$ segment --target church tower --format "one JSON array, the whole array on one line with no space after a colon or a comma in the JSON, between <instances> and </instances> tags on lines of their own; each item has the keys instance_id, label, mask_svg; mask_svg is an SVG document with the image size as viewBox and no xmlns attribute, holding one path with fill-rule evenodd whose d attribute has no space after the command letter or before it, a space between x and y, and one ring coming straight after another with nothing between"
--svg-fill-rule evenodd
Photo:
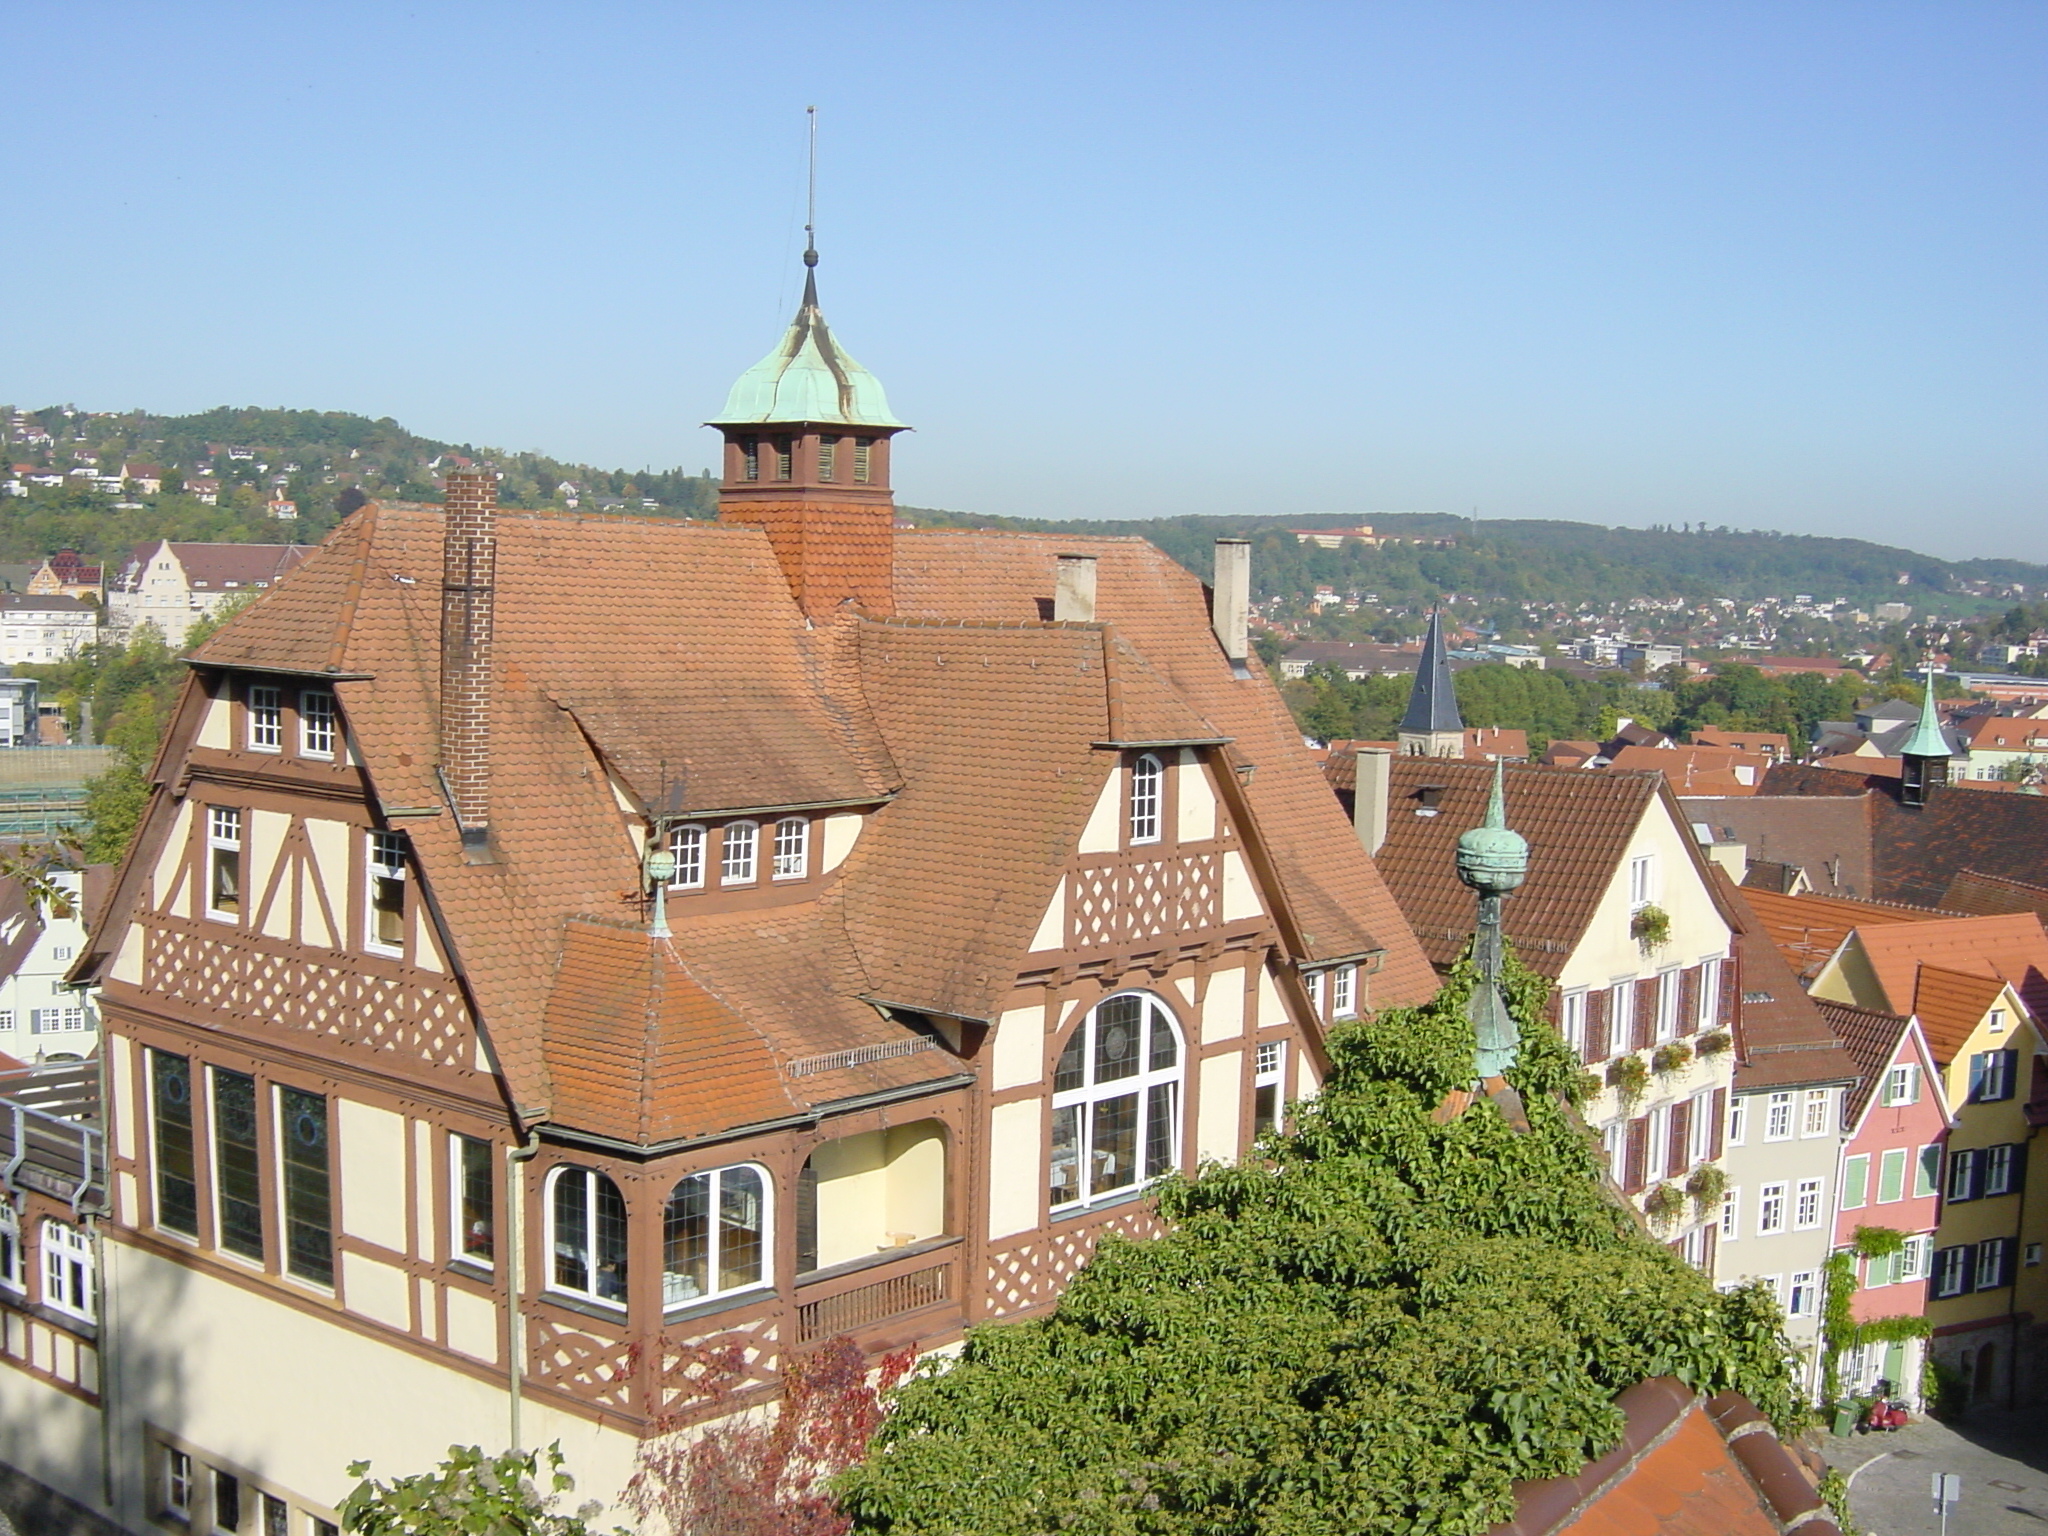
<instances>
[{"instance_id":1,"label":"church tower","mask_svg":"<svg viewBox=\"0 0 2048 1536\"><path fill-rule=\"evenodd\" d=\"M1951 758L1950 746L1940 726L1935 701L1931 671L1927 678L1920 720L1901 748L1901 804L1914 807L1923 806L1934 790L1947 785Z\"/></svg>"},{"instance_id":2,"label":"church tower","mask_svg":"<svg viewBox=\"0 0 2048 1536\"><path fill-rule=\"evenodd\" d=\"M709 423L724 434L724 469L719 494L719 520L764 528L793 593L809 618L824 619L846 604L877 617L892 613L894 501L890 483L891 438L907 427L892 416L879 381L835 342L819 307L815 281L816 249L805 250L807 272L801 304L779 347L738 379L721 414Z\"/></svg>"},{"instance_id":3,"label":"church tower","mask_svg":"<svg viewBox=\"0 0 2048 1536\"><path fill-rule=\"evenodd\" d=\"M1455 695L1444 642L1440 611L1433 611L1408 705L1397 732L1398 752L1404 756L1459 758L1464 755L1464 728Z\"/></svg>"}]
</instances>

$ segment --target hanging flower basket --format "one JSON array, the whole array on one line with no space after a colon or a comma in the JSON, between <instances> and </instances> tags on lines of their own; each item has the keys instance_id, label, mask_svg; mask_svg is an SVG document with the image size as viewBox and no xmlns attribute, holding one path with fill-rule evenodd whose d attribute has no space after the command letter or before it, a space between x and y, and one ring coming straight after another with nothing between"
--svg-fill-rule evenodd
<instances>
[{"instance_id":1,"label":"hanging flower basket","mask_svg":"<svg viewBox=\"0 0 2048 1536\"><path fill-rule=\"evenodd\" d=\"M1648 1067L1640 1056L1630 1055L1617 1058L1609 1064L1606 1073L1607 1084L1616 1090L1624 1107L1631 1109L1643 1096L1647 1089L1649 1078Z\"/></svg>"},{"instance_id":2,"label":"hanging flower basket","mask_svg":"<svg viewBox=\"0 0 2048 1536\"><path fill-rule=\"evenodd\" d=\"M1724 1168L1712 1163L1702 1163L1693 1170L1685 1185L1685 1191L1693 1200L1696 1214L1703 1215L1718 1207L1726 1194L1727 1176Z\"/></svg>"},{"instance_id":3,"label":"hanging flower basket","mask_svg":"<svg viewBox=\"0 0 2048 1536\"><path fill-rule=\"evenodd\" d=\"M1645 954L1668 943L1671 936L1671 920L1669 914L1653 903L1637 909L1630 921L1630 934Z\"/></svg>"},{"instance_id":4,"label":"hanging flower basket","mask_svg":"<svg viewBox=\"0 0 2048 1536\"><path fill-rule=\"evenodd\" d=\"M1716 1056L1725 1052L1732 1048L1732 1037L1727 1030L1716 1030L1698 1037L1696 1044L1696 1052L1698 1056L1704 1058Z\"/></svg>"},{"instance_id":5,"label":"hanging flower basket","mask_svg":"<svg viewBox=\"0 0 2048 1536\"><path fill-rule=\"evenodd\" d=\"M1651 1063L1655 1072L1660 1075L1668 1075L1682 1071L1692 1062L1694 1054L1691 1046L1683 1040L1673 1040L1657 1048L1652 1057Z\"/></svg>"},{"instance_id":6,"label":"hanging flower basket","mask_svg":"<svg viewBox=\"0 0 2048 1536\"><path fill-rule=\"evenodd\" d=\"M1683 1214L1686 1204L1686 1196L1677 1186L1667 1182L1658 1184L1647 1193L1644 1199L1644 1211L1652 1222L1660 1226L1667 1225L1677 1220Z\"/></svg>"}]
</instances>

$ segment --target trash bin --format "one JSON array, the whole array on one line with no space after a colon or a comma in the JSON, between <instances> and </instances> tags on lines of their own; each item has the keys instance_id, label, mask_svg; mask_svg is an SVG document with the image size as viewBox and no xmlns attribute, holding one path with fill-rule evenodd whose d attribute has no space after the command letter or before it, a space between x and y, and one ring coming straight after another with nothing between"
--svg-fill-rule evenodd
<instances>
[{"instance_id":1,"label":"trash bin","mask_svg":"<svg viewBox=\"0 0 2048 1536\"><path fill-rule=\"evenodd\" d=\"M1854 1401L1845 1399L1837 1403L1832 1423L1832 1433L1839 1437L1846 1437L1852 1434L1860 1416L1858 1406Z\"/></svg>"}]
</instances>

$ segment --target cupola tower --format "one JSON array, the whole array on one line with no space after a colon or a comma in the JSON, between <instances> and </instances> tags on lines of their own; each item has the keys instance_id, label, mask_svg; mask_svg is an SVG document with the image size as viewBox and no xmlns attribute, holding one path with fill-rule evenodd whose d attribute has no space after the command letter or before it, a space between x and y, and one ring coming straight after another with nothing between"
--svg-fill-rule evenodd
<instances>
[{"instance_id":1,"label":"cupola tower","mask_svg":"<svg viewBox=\"0 0 2048 1536\"><path fill-rule=\"evenodd\" d=\"M1933 675L1929 672L1923 698L1921 716L1913 731L1901 746L1901 804L1914 807L1923 806L1934 790L1947 785L1951 755L1949 743L1940 725L1934 698Z\"/></svg>"}]
</instances>

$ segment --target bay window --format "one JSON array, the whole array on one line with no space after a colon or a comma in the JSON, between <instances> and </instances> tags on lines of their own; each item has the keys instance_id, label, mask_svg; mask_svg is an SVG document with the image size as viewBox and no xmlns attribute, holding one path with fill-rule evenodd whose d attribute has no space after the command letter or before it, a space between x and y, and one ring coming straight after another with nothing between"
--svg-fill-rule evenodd
<instances>
[{"instance_id":1,"label":"bay window","mask_svg":"<svg viewBox=\"0 0 2048 1536\"><path fill-rule=\"evenodd\" d=\"M737 1165L682 1177L673 1188L665 1205L663 1221L663 1307L674 1308L762 1286L767 1278L768 1230L768 1180L764 1170L752 1165Z\"/></svg>"},{"instance_id":2,"label":"bay window","mask_svg":"<svg viewBox=\"0 0 2048 1536\"><path fill-rule=\"evenodd\" d=\"M617 1307L626 1301L627 1259L627 1220L624 1200L614 1182L599 1171L566 1165L552 1173L549 1206L550 1288Z\"/></svg>"},{"instance_id":3,"label":"bay window","mask_svg":"<svg viewBox=\"0 0 2048 1536\"><path fill-rule=\"evenodd\" d=\"M1049 1181L1051 1204L1055 1210L1135 1189L1178 1165L1182 1048L1178 1027L1166 1006L1150 993L1125 993L1103 1000L1075 1028L1055 1071Z\"/></svg>"}]
</instances>

